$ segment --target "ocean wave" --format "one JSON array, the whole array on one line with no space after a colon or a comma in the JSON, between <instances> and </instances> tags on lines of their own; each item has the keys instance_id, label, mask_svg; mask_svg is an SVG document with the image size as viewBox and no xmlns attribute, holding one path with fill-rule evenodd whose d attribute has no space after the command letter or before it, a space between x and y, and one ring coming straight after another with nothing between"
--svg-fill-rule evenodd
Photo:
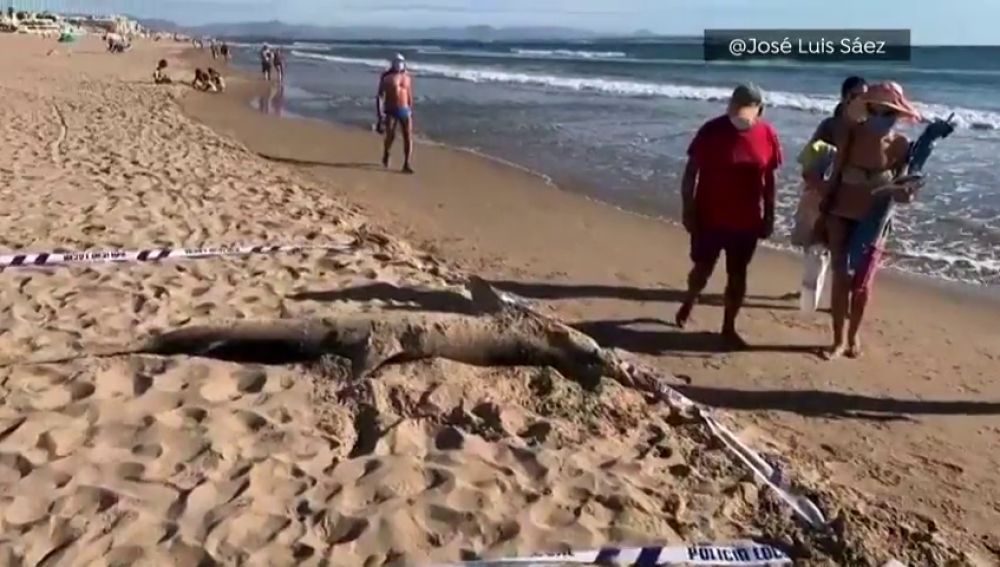
<instances>
[{"instance_id":1,"label":"ocean wave","mask_svg":"<svg viewBox=\"0 0 1000 567\"><path fill-rule=\"evenodd\" d=\"M899 250L895 251L894 255L899 259L915 261L927 264L938 264L945 267L962 271L976 273L980 277L996 277L1000 272L1000 259L994 258L972 258L965 254L953 253L945 251L926 249L911 242L900 242Z\"/></svg>"},{"instance_id":2,"label":"ocean wave","mask_svg":"<svg viewBox=\"0 0 1000 567\"><path fill-rule=\"evenodd\" d=\"M550 57L571 58L594 59L610 59L625 58L629 55L620 51L596 51L576 50L558 49L552 50L530 49L514 48L510 50L512 54L533 57Z\"/></svg>"},{"instance_id":3,"label":"ocean wave","mask_svg":"<svg viewBox=\"0 0 1000 567\"><path fill-rule=\"evenodd\" d=\"M384 42L348 43L326 43L318 42L296 41L293 47L310 51L317 51L328 52L338 49L369 50L379 48L384 48L399 51L413 51L423 53L434 53L442 51L443 47L434 45Z\"/></svg>"},{"instance_id":4,"label":"ocean wave","mask_svg":"<svg viewBox=\"0 0 1000 567\"><path fill-rule=\"evenodd\" d=\"M327 51L332 47L328 44L314 42L302 41L296 41L290 46L294 49L316 50L320 50Z\"/></svg>"},{"instance_id":5,"label":"ocean wave","mask_svg":"<svg viewBox=\"0 0 1000 567\"><path fill-rule=\"evenodd\" d=\"M501 83L527 85L610 95L638 97L657 97L686 100L719 102L728 100L731 94L731 88L633 81L594 77L578 77L520 72L498 68L486 68L427 63L411 63L408 68L418 73L477 83ZM932 104L916 105L926 119L946 118L954 112L956 124L960 127L982 130L1000 130L1000 113L964 108L954 108ZM837 103L837 98L809 94L779 91L768 91L768 106L785 108L817 113L829 113ZM293 51L294 56L345 64L362 65L375 68L386 68L387 62L380 59L359 58L313 53L305 51Z\"/></svg>"}]
</instances>

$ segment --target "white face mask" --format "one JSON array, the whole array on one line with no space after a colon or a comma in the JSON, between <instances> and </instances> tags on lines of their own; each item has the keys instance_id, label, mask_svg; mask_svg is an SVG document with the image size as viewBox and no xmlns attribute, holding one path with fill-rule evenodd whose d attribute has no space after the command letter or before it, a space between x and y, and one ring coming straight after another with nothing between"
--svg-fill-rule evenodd
<instances>
[{"instance_id":1,"label":"white face mask","mask_svg":"<svg viewBox=\"0 0 1000 567\"><path fill-rule=\"evenodd\" d=\"M749 119L743 117L737 116L730 116L730 120L734 127L739 130L744 131L749 130L753 126L755 122Z\"/></svg>"}]
</instances>

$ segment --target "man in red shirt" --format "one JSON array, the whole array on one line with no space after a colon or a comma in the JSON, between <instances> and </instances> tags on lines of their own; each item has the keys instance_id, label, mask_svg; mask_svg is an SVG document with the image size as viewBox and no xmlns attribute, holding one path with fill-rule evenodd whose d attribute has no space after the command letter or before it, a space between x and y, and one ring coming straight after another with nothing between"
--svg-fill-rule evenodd
<instances>
[{"instance_id":1,"label":"man in red shirt","mask_svg":"<svg viewBox=\"0 0 1000 567\"><path fill-rule=\"evenodd\" d=\"M726 114L709 121L700 128L690 146L682 185L683 223L691 238L690 256L694 265L688 276L688 295L674 318L678 326L684 327L722 252L726 255L727 284L725 291L725 310L722 335L731 348L741 349L747 346L736 330L735 322L746 295L748 268L759 240L771 236L774 226L775 172L782 160L780 144L775 129L761 118L764 106L761 90L751 84L743 84L734 89Z\"/></svg>"}]
</instances>

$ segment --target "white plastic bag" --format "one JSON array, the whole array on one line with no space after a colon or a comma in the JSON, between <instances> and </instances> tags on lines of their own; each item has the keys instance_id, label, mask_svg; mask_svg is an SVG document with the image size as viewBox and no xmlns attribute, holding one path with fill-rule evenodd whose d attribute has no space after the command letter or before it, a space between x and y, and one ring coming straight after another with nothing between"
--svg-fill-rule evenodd
<instances>
[{"instance_id":1,"label":"white plastic bag","mask_svg":"<svg viewBox=\"0 0 1000 567\"><path fill-rule=\"evenodd\" d=\"M800 311L805 312L814 312L818 309L830 264L830 253L823 245L814 245L806 248L803 263L803 274L800 292Z\"/></svg>"}]
</instances>

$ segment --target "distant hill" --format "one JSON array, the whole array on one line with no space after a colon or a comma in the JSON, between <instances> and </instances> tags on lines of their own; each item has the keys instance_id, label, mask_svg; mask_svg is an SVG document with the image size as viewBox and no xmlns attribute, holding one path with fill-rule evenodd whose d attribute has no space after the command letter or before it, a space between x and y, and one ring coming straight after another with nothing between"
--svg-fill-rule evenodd
<instances>
[{"instance_id":1,"label":"distant hill","mask_svg":"<svg viewBox=\"0 0 1000 567\"><path fill-rule=\"evenodd\" d=\"M140 20L141 24L150 29L169 32L181 32L196 36L209 36L223 38L260 38L290 40L363 40L367 39L400 40L506 41L578 40L597 39L600 35L589 31L560 27L523 27L495 28L491 26L451 27L438 27L415 29L367 26L363 27L334 27L303 24L291 24L278 21L209 24L200 26L182 26L166 20Z\"/></svg>"},{"instance_id":2,"label":"distant hill","mask_svg":"<svg viewBox=\"0 0 1000 567\"><path fill-rule=\"evenodd\" d=\"M129 16L125 16L136 21L145 28L152 30L171 33L184 31L183 27L171 21L160 19L137 18Z\"/></svg>"}]
</instances>

